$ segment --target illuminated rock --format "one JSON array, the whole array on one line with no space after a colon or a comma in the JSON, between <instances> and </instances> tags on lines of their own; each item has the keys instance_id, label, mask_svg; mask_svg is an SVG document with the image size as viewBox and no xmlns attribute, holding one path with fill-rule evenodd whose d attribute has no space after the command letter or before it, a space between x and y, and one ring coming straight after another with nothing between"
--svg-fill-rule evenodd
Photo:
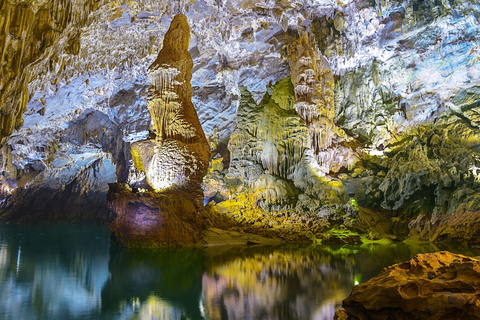
<instances>
[{"instance_id":1,"label":"illuminated rock","mask_svg":"<svg viewBox=\"0 0 480 320\"><path fill-rule=\"evenodd\" d=\"M258 106L246 88L242 88L242 93L237 114L237 127L231 137L229 144L231 155L230 165L223 181L234 186L232 196L239 192L253 193L251 205L267 211L274 211L297 210L302 214L306 212L318 212L322 205L335 205L342 204L347 201L344 187L340 181L323 177L325 174L318 165L313 150L307 127L304 121L295 110L295 95L294 86L290 78L285 78L268 87L262 102ZM305 206L306 203L316 203L315 206ZM297 205L297 199L301 199L301 203Z\"/></svg>"},{"instance_id":2,"label":"illuminated rock","mask_svg":"<svg viewBox=\"0 0 480 320\"><path fill-rule=\"evenodd\" d=\"M152 85L148 105L154 125L155 138L139 141L132 144L132 155L135 169L129 179L130 183L135 183L139 172L145 175L146 181L153 191L135 194L123 185L111 185L109 195L109 206L116 216L111 225L111 229L117 238L127 246L191 245L200 240L202 227L197 212L203 208L203 196L200 185L207 170L210 157L210 147L204 134L191 100L192 94L190 82L193 63L188 49L190 37L190 31L186 17L176 14L164 39L163 47L154 63L149 67L149 78Z\"/></svg>"},{"instance_id":3,"label":"illuminated rock","mask_svg":"<svg viewBox=\"0 0 480 320\"><path fill-rule=\"evenodd\" d=\"M366 282L354 287L352 293L343 302L344 311L337 313L336 319L456 319L475 319L480 318L480 301L479 297L480 275L480 261L466 256L454 254L447 251L417 255L412 260L384 268L378 275Z\"/></svg>"},{"instance_id":4,"label":"illuminated rock","mask_svg":"<svg viewBox=\"0 0 480 320\"><path fill-rule=\"evenodd\" d=\"M36 61L53 46L60 46L65 53L74 55L78 54L80 38L79 33L71 25L80 28L86 24L89 13L100 5L98 0L78 1L74 0L56 1L24 1L8 0L2 2L0 6L0 88L0 110L2 117L0 124L0 142L4 142L3 140L23 125L23 116L31 96L28 89L28 84L38 76L30 64ZM54 65L51 60L48 69L40 71L43 73L54 72ZM64 36L69 41L62 41Z\"/></svg>"},{"instance_id":5,"label":"illuminated rock","mask_svg":"<svg viewBox=\"0 0 480 320\"><path fill-rule=\"evenodd\" d=\"M186 17L178 14L173 20L169 30L165 36L163 47L154 63L149 67L149 78L152 85L148 106L154 125L155 139L136 142L132 146L132 152L136 168L145 173L148 183L157 191L172 187L184 187L188 185L200 184L206 171L210 157L210 147L203 131L192 103L191 76L193 62L188 49L190 37L190 31Z\"/></svg>"},{"instance_id":6,"label":"illuminated rock","mask_svg":"<svg viewBox=\"0 0 480 320\"><path fill-rule=\"evenodd\" d=\"M203 194L188 191L171 189L163 192L134 192L125 184L110 184L107 200L110 210L115 214L115 220L110 224L110 228L118 241L123 245L129 247L155 247L178 246L191 246L202 239L203 224L198 212L198 206L195 199Z\"/></svg>"},{"instance_id":7,"label":"illuminated rock","mask_svg":"<svg viewBox=\"0 0 480 320\"><path fill-rule=\"evenodd\" d=\"M157 54L174 13L183 12L192 24L192 38L188 49L194 61L190 93L206 135L226 145L233 131L231 171L228 152L220 152L223 170L213 170L205 184L206 198L218 201L234 197L246 187L253 188L263 174L276 179L257 200L251 195L254 203L267 207L309 212L324 212L325 206L345 204L349 193L379 212L379 221L391 220L387 232L426 239L464 239L473 244L478 227L478 185L473 177L477 177L479 164L471 159L475 153L468 153L463 163L456 160L459 156L440 152L442 159L430 157L441 147L406 152L392 161L389 144L410 148L410 141L399 142L405 134L413 139L416 129L438 121L452 112L474 130L462 132L468 149L477 153L475 108L465 111L454 99L462 90L479 86L480 72L478 3L465 1L211 1L3 0L0 6L0 138L2 163L0 220L12 216L12 199L16 198L15 206L24 203L29 220L36 211L46 221L51 207L75 207L63 219L78 221L94 212L106 219L105 194L108 182L128 182L134 190L158 190L187 181L200 181L203 169L193 162L204 151L194 147L197 124L179 102L186 94L175 91L183 68L164 65L149 69ZM271 103L263 115L265 87L289 76L293 79L293 110L301 116L283 126ZM295 187L297 194L288 201L271 198L277 182ZM419 153L427 168L405 157ZM245 89L251 93L252 107L245 107ZM448 129L449 135L438 134L441 140L458 131L456 125ZM133 157L138 169L127 171ZM244 124L244 130L235 126L240 117ZM156 129L148 130L153 117ZM51 210L54 221L60 211ZM150 85L157 85L156 93L149 90ZM90 210L90 203L103 210ZM157 175L159 168L169 174ZM429 141L417 136L421 144ZM467 226L460 226L463 219L468 221ZM249 134L249 126L258 132ZM351 168L356 157L361 159Z\"/></svg>"},{"instance_id":8,"label":"illuminated rock","mask_svg":"<svg viewBox=\"0 0 480 320\"><path fill-rule=\"evenodd\" d=\"M338 127L334 123L335 110L334 97L334 79L329 64L325 58L319 54L310 43L308 33L302 31L299 38L289 45L289 55L291 66L291 75L295 90L295 109L304 121L308 129L313 151L320 166L325 174L338 172L342 167L352 168L358 159L357 153L354 149L355 143ZM348 142L352 143L352 147L348 146Z\"/></svg>"},{"instance_id":9,"label":"illuminated rock","mask_svg":"<svg viewBox=\"0 0 480 320\"><path fill-rule=\"evenodd\" d=\"M456 240L476 245L480 242L478 222L480 220L479 169L478 147L480 140L478 126L480 122L478 101L479 89L474 87L459 93L453 100L456 104L449 105L449 110L434 124L420 126L397 136L397 141L387 146L385 156L371 157L367 166L371 172L354 180L366 182L362 188L356 188L356 192L363 205L390 211L388 231L400 239L410 238L433 241ZM370 225L370 230L378 230L376 226ZM369 175L376 175L373 180Z\"/></svg>"}]
</instances>

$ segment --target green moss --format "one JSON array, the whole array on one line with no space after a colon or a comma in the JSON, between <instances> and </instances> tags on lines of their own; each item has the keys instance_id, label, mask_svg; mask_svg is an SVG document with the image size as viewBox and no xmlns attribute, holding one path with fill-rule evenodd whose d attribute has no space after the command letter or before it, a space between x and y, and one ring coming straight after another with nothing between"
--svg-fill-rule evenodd
<instances>
[{"instance_id":1,"label":"green moss","mask_svg":"<svg viewBox=\"0 0 480 320\"><path fill-rule=\"evenodd\" d=\"M335 256L347 256L357 254L359 251L357 247L345 246L339 246L341 247L333 246L326 246L324 250Z\"/></svg>"},{"instance_id":2,"label":"green moss","mask_svg":"<svg viewBox=\"0 0 480 320\"><path fill-rule=\"evenodd\" d=\"M350 230L343 225L339 225L341 226L335 226L332 228L323 232L322 231L322 235L327 241L330 240L338 239L346 243L352 243L351 239L352 240L356 238L360 238L360 235L354 231Z\"/></svg>"},{"instance_id":3,"label":"green moss","mask_svg":"<svg viewBox=\"0 0 480 320\"><path fill-rule=\"evenodd\" d=\"M315 234L314 234L310 231L309 230L306 234L307 237L311 240L313 245L321 245L322 243L322 239L315 236Z\"/></svg>"}]
</instances>

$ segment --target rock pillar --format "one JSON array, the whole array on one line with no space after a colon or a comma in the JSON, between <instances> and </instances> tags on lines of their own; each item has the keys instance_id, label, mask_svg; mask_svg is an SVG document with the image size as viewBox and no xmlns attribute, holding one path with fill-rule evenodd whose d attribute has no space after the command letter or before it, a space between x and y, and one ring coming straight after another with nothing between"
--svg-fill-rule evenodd
<instances>
[{"instance_id":1,"label":"rock pillar","mask_svg":"<svg viewBox=\"0 0 480 320\"><path fill-rule=\"evenodd\" d=\"M144 176L148 187L135 193L126 185L111 185L109 195L109 204L116 217L110 228L121 242L130 246L188 245L198 241L201 236L202 227L197 214L203 207L203 195L200 184L207 170L210 157L210 148L191 100L192 96L191 81L193 62L188 50L190 35L190 31L187 19L184 15L177 15L173 19L164 39L163 47L154 63L149 67L149 78L151 86L148 107L152 117L154 137L133 143L131 149L136 173L135 177ZM130 182L134 183L136 178L131 178Z\"/></svg>"}]
</instances>

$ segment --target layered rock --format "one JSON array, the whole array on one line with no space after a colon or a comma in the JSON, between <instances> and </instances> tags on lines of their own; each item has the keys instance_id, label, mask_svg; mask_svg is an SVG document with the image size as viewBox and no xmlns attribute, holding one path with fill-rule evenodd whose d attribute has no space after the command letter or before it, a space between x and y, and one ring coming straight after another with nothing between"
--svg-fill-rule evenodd
<instances>
[{"instance_id":1,"label":"layered rock","mask_svg":"<svg viewBox=\"0 0 480 320\"><path fill-rule=\"evenodd\" d=\"M436 136L445 141L458 130L471 137L476 137L475 107L468 111L456 97L464 88L478 86L480 65L479 50L478 5L476 1L443 1L429 2L413 0L369 1L174 1L27 1L5 0L0 4L0 92L1 134L3 138L1 191L5 213L0 215L2 221L23 215L14 208L21 202L38 204L47 193L62 194L43 208L42 219L47 219L49 208L65 203L73 203L77 212L96 212L105 220L105 204L102 200L108 181L129 182L134 190L157 189L182 181L198 172L189 151L182 146L193 133L189 128L176 120L179 109L168 87L176 72L166 68L148 71L174 12L183 12L192 24L192 41L187 46L194 60L191 99L195 102L200 121L213 144L220 145L206 190L207 198L218 201L230 198L247 186L252 193L239 195L267 210L292 210L300 214L334 212L348 200L346 193L354 194L359 203L371 207L360 211L358 230L372 231L376 221L382 221L382 232L402 239L409 236L424 240L463 239L475 244L478 221L476 138L465 138L463 142L439 146ZM293 81L293 109L301 116L284 126L274 122L284 116L270 115L277 110L260 101L267 85L290 75ZM226 146L230 135L243 116L242 108L256 114L245 118L259 128L257 133L235 131L233 139L255 147L251 156L234 150L231 174L227 174L230 163ZM165 142L145 141L152 118L157 127L155 135ZM460 120L472 131L464 131L451 120L442 122L443 113ZM130 142L134 142L133 159L139 169L129 172ZM424 135L425 124L441 121L443 125ZM157 94L149 99L148 76L153 83L157 82ZM170 171L171 176L161 178L154 173L158 166ZM361 157L355 168L350 167L357 156ZM266 109L265 122L257 117ZM174 138L173 127L183 133ZM447 178L442 166L449 167ZM76 221L84 215L75 213Z\"/></svg>"},{"instance_id":2,"label":"layered rock","mask_svg":"<svg viewBox=\"0 0 480 320\"><path fill-rule=\"evenodd\" d=\"M202 226L197 213L203 208L203 195L200 184L207 169L210 156L210 148L191 101L192 93L190 81L193 62L188 51L190 36L190 31L186 17L182 15L176 15L173 20L164 40L163 47L154 63L149 67L149 77L152 85L148 105L154 125L154 138L136 142L131 145L134 168L128 181L141 193L136 194L126 186L111 184L109 194L109 206L116 216L110 227L115 235L123 244L134 246L190 245L200 240ZM137 178L143 176L147 180L143 182Z\"/></svg>"},{"instance_id":3,"label":"layered rock","mask_svg":"<svg viewBox=\"0 0 480 320\"><path fill-rule=\"evenodd\" d=\"M349 297L343 301L344 311L337 312L335 319L466 319L475 319L480 317L480 261L466 256L454 254L447 251L417 255L412 260L391 266L384 269L379 274L368 281L355 287Z\"/></svg>"},{"instance_id":4,"label":"layered rock","mask_svg":"<svg viewBox=\"0 0 480 320\"><path fill-rule=\"evenodd\" d=\"M478 227L480 201L478 193L480 187L477 169L479 165L478 150L478 87L473 87L460 93L452 100L457 104L449 103L449 111L444 113L434 124L421 126L397 136L397 141L387 146L385 155L364 160L367 169L348 182L359 186L353 188L362 205L384 210L383 214L391 224L381 232L393 234L401 239L408 237L423 240L437 241L454 239L472 244L478 244L479 225ZM367 229L374 230L378 228L372 224ZM374 175L374 179L368 177Z\"/></svg>"},{"instance_id":5,"label":"layered rock","mask_svg":"<svg viewBox=\"0 0 480 320\"><path fill-rule=\"evenodd\" d=\"M37 145L35 149L43 152L44 158L33 157L24 159L25 163L22 168L17 162L13 164L14 159L19 160L18 153L28 153L36 138L29 135L20 135L11 139L16 142L14 151L10 145L3 146L4 161L2 178L0 184L4 191L1 206L0 221L5 222L87 222L108 223L111 218L105 201L108 189L107 181L126 181L128 173L128 144L123 141L121 129L110 120L108 116L101 112L90 110L71 122L67 128L51 137L52 141L47 145Z\"/></svg>"},{"instance_id":6,"label":"layered rock","mask_svg":"<svg viewBox=\"0 0 480 320\"><path fill-rule=\"evenodd\" d=\"M333 87L335 82L327 60L318 53L311 44L308 33L302 31L299 38L289 46L289 55L291 67L291 75L295 90L295 109L305 122L308 129L313 151L320 166L325 174L336 173L342 168L352 168L358 158L355 150L348 146L349 140L354 147L353 139L349 139L343 131L334 124L335 108Z\"/></svg>"},{"instance_id":7,"label":"layered rock","mask_svg":"<svg viewBox=\"0 0 480 320\"><path fill-rule=\"evenodd\" d=\"M88 20L88 16L90 12L97 9L101 1L97 0L85 1L68 0L48 1L23 1L10 0L1 2L0 9L0 62L0 109L2 116L0 127L0 140L3 144L5 138L23 125L23 114L32 95L28 89L28 85L37 75L32 70L32 64L63 38L69 40L60 45L66 54L78 54L80 43L80 34L72 27L81 28ZM55 67L51 62L47 70L41 70L45 73L53 71Z\"/></svg>"},{"instance_id":8,"label":"layered rock","mask_svg":"<svg viewBox=\"0 0 480 320\"><path fill-rule=\"evenodd\" d=\"M295 110L295 96L294 87L290 78L284 78L268 89L260 105L256 104L247 90L243 89L237 116L237 128L230 140L231 161L226 177L231 181L237 178L237 183L253 191L257 205L266 210L279 211L296 208L297 195L305 193L302 199L311 197L324 204L341 203L344 192L340 183L331 181L322 177L324 173L318 165L315 158L308 133L308 128Z\"/></svg>"}]
</instances>

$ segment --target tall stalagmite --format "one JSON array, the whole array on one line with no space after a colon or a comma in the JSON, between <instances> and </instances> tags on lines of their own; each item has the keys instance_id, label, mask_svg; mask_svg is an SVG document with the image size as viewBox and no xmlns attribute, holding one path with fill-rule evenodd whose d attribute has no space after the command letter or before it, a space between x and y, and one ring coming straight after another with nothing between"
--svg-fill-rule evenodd
<instances>
[{"instance_id":1,"label":"tall stalagmite","mask_svg":"<svg viewBox=\"0 0 480 320\"><path fill-rule=\"evenodd\" d=\"M328 62L312 45L307 32L303 32L289 47L289 54L291 69L291 76L294 86L296 102L295 109L307 125L314 153L320 166L325 173L338 172L341 167L352 167L357 159L356 152L344 144L348 138L346 134L334 124L335 109L334 100L334 79Z\"/></svg>"},{"instance_id":2,"label":"tall stalagmite","mask_svg":"<svg viewBox=\"0 0 480 320\"><path fill-rule=\"evenodd\" d=\"M192 91L190 84L193 62L188 50L190 34L187 18L183 15L176 15L173 20L165 36L163 47L156 60L149 68L149 77L151 85L148 107L153 120L155 137L132 144L132 156L135 164L129 181L131 185L142 185L141 177L147 179L138 193L132 192L127 185L117 184L111 186L109 194L109 204L116 217L111 226L113 232L120 241L129 246L189 245L194 243L200 239L202 229L198 214L203 206L203 195L200 184L207 169L210 156L210 148L191 101Z\"/></svg>"}]
</instances>

